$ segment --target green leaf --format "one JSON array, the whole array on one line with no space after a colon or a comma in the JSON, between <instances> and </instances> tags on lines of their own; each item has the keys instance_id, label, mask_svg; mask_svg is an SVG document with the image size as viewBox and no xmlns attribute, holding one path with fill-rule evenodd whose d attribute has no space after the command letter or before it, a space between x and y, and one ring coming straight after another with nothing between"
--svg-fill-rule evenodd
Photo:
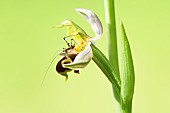
<instances>
[{"instance_id":1,"label":"green leaf","mask_svg":"<svg viewBox=\"0 0 170 113\"><path fill-rule=\"evenodd\" d=\"M106 76L108 78L112 85L114 90L114 93L116 100L120 102L120 97L119 99L120 95L120 83L117 72L116 72L108 60L102 52L93 44L91 44L92 49L93 53L93 58L92 58L93 60L98 66Z\"/></svg>"},{"instance_id":2,"label":"green leaf","mask_svg":"<svg viewBox=\"0 0 170 113\"><path fill-rule=\"evenodd\" d=\"M128 39L127 38L127 37L124 26L123 27L123 22L121 25L122 36L121 41L122 45L121 50L122 48L121 53L121 75L120 73L121 81L121 97L123 102L122 105L122 106L126 107L123 109L128 109L131 113L131 104L133 96L134 91L135 77L133 62L131 51ZM127 107L129 108L126 108Z\"/></svg>"}]
</instances>

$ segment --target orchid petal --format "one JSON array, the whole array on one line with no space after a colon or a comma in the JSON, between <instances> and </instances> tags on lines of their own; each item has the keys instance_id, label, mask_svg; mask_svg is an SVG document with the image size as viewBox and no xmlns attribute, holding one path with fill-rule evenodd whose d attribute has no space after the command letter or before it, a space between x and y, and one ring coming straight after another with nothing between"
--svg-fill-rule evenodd
<instances>
[{"instance_id":1,"label":"orchid petal","mask_svg":"<svg viewBox=\"0 0 170 113\"><path fill-rule=\"evenodd\" d=\"M82 15L87 21L91 26L93 30L95 33L95 37L90 39L91 41L95 41L100 39L101 35L103 34L103 30L102 25L99 19L96 14L91 11L86 9L76 8L75 11L76 11Z\"/></svg>"}]
</instances>

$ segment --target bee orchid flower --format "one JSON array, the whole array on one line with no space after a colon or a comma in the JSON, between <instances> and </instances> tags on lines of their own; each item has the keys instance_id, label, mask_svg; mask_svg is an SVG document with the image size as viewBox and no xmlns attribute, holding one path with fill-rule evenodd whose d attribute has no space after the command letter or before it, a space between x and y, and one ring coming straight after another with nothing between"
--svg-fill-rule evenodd
<instances>
[{"instance_id":1,"label":"bee orchid flower","mask_svg":"<svg viewBox=\"0 0 170 113\"><path fill-rule=\"evenodd\" d=\"M65 76L65 74L71 70L75 70L73 71L76 72L83 68L87 66L87 65L91 60L93 56L93 54L90 44L91 46L91 43L95 44L95 41L99 39L100 39L101 36L103 32L102 26L100 21L96 14L89 10L85 9L77 8L78 9L74 9L83 16L91 26L95 34L95 37L93 38L87 34L84 30L72 21L70 20L66 20L61 23L61 25L57 26L59 28L66 27L67 31L67 36L63 39L66 40L66 38L71 38L71 41L74 41L74 45L71 44L67 42L68 46L69 46L66 50L64 56L58 63L56 67L57 72ZM64 70L68 70L66 71L62 71L64 72L60 73L61 69ZM57 67L58 66L60 67Z\"/></svg>"}]
</instances>

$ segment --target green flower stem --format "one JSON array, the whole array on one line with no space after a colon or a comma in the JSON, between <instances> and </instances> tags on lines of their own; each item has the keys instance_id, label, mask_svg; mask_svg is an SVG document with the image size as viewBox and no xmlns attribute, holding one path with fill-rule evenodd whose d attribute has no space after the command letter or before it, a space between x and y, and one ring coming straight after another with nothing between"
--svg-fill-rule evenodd
<instances>
[{"instance_id":1,"label":"green flower stem","mask_svg":"<svg viewBox=\"0 0 170 113\"><path fill-rule=\"evenodd\" d=\"M106 32L108 39L108 48L109 60L110 62L113 66L116 71L117 71L118 75L117 74L118 78L120 78L119 73L119 66L118 59L117 44L116 28L115 10L114 1L115 0L104 0L105 10L106 26Z\"/></svg>"},{"instance_id":2,"label":"green flower stem","mask_svg":"<svg viewBox=\"0 0 170 113\"><path fill-rule=\"evenodd\" d=\"M109 80L112 84L114 88L115 92L116 95L114 96L119 97L120 93L120 85L119 78L117 78L117 74L115 70L114 72L114 69L103 53L93 44L91 44L92 49L93 53L93 60L99 67ZM120 101L120 98L117 99Z\"/></svg>"},{"instance_id":3,"label":"green flower stem","mask_svg":"<svg viewBox=\"0 0 170 113\"><path fill-rule=\"evenodd\" d=\"M120 94L121 96L120 91L120 83L118 77L117 79L117 74L115 70L114 72L114 68L111 65L107 58L105 56L95 45L91 44L91 46L93 53L93 60L98 66L106 76L108 78L112 85L114 96L116 100L115 102L116 104L117 113L121 113L122 109L121 108Z\"/></svg>"},{"instance_id":4,"label":"green flower stem","mask_svg":"<svg viewBox=\"0 0 170 113\"><path fill-rule=\"evenodd\" d=\"M127 102L125 105L123 105L121 110L120 113L132 113L132 108L131 110L132 106L132 101Z\"/></svg>"},{"instance_id":5,"label":"green flower stem","mask_svg":"<svg viewBox=\"0 0 170 113\"><path fill-rule=\"evenodd\" d=\"M108 48L109 60L114 69L117 71L118 75L117 76L116 74L117 78L119 78L119 82L120 82L119 67L118 58L117 43L116 29L116 25L115 12L114 0L104 0L105 11L106 25L106 32L108 39ZM117 113L120 113L122 111L121 108L120 95L120 91L118 96L115 91L115 87L114 86L112 87L114 96L116 100L115 102L116 106Z\"/></svg>"},{"instance_id":6,"label":"green flower stem","mask_svg":"<svg viewBox=\"0 0 170 113\"><path fill-rule=\"evenodd\" d=\"M130 47L128 41L127 42L127 37L122 23L121 29L122 27L122 37L124 37L120 40L122 40L124 45L122 51L121 61L123 65L123 67L121 70L121 75L120 77L119 67L118 56L117 43L116 26L115 9L114 0L104 0L105 11L106 23L106 32L108 39L108 46L109 62L113 67L113 69L119 74L114 74L114 77L117 78L117 82L120 83L121 83L120 92L117 92L115 87L113 84L113 90L114 96L116 100L117 113L131 113L133 92L134 88L134 74L133 61L131 55Z\"/></svg>"}]
</instances>

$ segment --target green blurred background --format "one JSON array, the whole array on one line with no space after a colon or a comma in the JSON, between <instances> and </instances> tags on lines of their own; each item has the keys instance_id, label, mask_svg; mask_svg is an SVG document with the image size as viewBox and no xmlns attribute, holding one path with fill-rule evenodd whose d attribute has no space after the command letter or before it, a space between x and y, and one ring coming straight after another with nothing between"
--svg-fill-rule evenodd
<instances>
[{"instance_id":1,"label":"green blurred background","mask_svg":"<svg viewBox=\"0 0 170 113\"><path fill-rule=\"evenodd\" d=\"M93 61L78 75L71 73L70 74L68 82L64 82L64 78L55 72L55 65L60 58L56 59L52 65L45 80L43 87L40 86L45 72L55 52L67 46L63 40L63 37L66 36L66 29L55 29L51 26L58 25L65 19L71 19L83 28L89 35L94 36L94 34L88 23L78 14L74 10L74 8L86 8L96 12L103 24L104 30L105 30L105 21L103 0L55 0L0 0L0 113L115 113L115 107L112 94L111 85L107 79ZM135 65L136 79L135 91L133 103L133 113L169 113L170 97L169 99L170 88L169 77L170 57L170 50L169 46L170 36L170 9L168 0L116 0L117 27L120 34L120 19L124 22L128 37L130 42ZM107 55L107 41L105 31L102 38L97 42L97 46Z\"/></svg>"}]
</instances>

